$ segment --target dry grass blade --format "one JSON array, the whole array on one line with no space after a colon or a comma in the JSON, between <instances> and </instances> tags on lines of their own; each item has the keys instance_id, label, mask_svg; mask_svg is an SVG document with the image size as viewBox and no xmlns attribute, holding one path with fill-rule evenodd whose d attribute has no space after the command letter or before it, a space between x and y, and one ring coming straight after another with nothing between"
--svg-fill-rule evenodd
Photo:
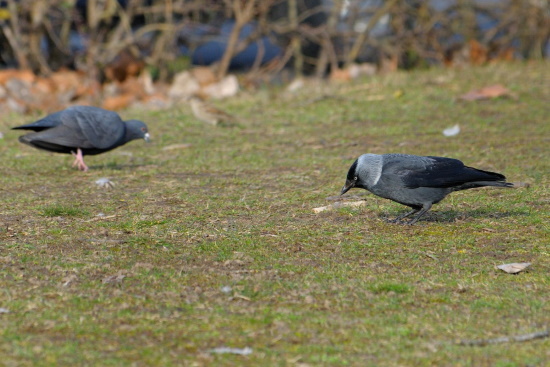
<instances>
[{"instance_id":1,"label":"dry grass blade","mask_svg":"<svg viewBox=\"0 0 550 367\"><path fill-rule=\"evenodd\" d=\"M493 344L497 344L515 342L523 342L546 338L550 336L550 330L546 330L544 331L519 335L494 338L490 339L468 340L462 340L457 343L458 345L471 346L484 346Z\"/></svg>"}]
</instances>

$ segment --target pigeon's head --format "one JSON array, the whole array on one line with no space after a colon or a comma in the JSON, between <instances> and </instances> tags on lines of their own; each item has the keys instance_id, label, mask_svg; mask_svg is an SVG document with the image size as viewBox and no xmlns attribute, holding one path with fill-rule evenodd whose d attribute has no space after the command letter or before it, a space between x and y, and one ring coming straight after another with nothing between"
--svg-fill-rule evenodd
<instances>
[{"instance_id":1,"label":"pigeon's head","mask_svg":"<svg viewBox=\"0 0 550 367\"><path fill-rule=\"evenodd\" d=\"M135 139L143 139L147 142L151 141L150 140L150 135L148 131L147 125L143 122L139 120L129 120L125 121L126 127L126 138L128 142Z\"/></svg>"},{"instance_id":2,"label":"pigeon's head","mask_svg":"<svg viewBox=\"0 0 550 367\"><path fill-rule=\"evenodd\" d=\"M359 160L356 160L352 165L349 170L347 176L345 184L342 189L341 192L341 196L352 188L358 186L359 178L357 169Z\"/></svg>"}]
</instances>

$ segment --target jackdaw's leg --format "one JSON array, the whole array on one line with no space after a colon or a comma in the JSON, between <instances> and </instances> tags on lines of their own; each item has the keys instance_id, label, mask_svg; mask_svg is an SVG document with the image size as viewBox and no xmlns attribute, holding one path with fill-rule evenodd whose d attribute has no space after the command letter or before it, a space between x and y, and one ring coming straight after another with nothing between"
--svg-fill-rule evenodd
<instances>
[{"instance_id":1,"label":"jackdaw's leg","mask_svg":"<svg viewBox=\"0 0 550 367\"><path fill-rule=\"evenodd\" d=\"M407 223L408 225L412 225L418 221L425 213L429 211L432 206L432 203L425 203L422 207L422 209L418 211L418 213L412 220Z\"/></svg>"},{"instance_id":2,"label":"jackdaw's leg","mask_svg":"<svg viewBox=\"0 0 550 367\"><path fill-rule=\"evenodd\" d=\"M77 153L71 152L71 153L75 158L75 160L72 165L74 167L78 167L78 169L84 171L85 173L88 169L87 165L84 163L82 151L79 147L77 150Z\"/></svg>"},{"instance_id":3,"label":"jackdaw's leg","mask_svg":"<svg viewBox=\"0 0 550 367\"><path fill-rule=\"evenodd\" d=\"M389 220L390 223L400 223L402 220L403 219L411 215L420 211L422 209L420 208L414 208L414 209L402 215L401 215L396 218L392 220Z\"/></svg>"}]
</instances>

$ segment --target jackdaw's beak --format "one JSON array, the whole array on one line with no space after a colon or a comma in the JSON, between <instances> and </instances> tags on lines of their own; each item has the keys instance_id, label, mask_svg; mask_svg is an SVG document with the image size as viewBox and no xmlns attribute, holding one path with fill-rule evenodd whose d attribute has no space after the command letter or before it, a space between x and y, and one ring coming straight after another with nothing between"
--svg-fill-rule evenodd
<instances>
[{"instance_id":1,"label":"jackdaw's beak","mask_svg":"<svg viewBox=\"0 0 550 367\"><path fill-rule=\"evenodd\" d=\"M150 140L150 135L148 132L144 134L144 138L145 142L149 143L151 139Z\"/></svg>"},{"instance_id":2,"label":"jackdaw's beak","mask_svg":"<svg viewBox=\"0 0 550 367\"><path fill-rule=\"evenodd\" d=\"M341 191L341 195L345 194L348 191L355 186L356 181L354 180L346 180L345 184L342 189Z\"/></svg>"}]
</instances>

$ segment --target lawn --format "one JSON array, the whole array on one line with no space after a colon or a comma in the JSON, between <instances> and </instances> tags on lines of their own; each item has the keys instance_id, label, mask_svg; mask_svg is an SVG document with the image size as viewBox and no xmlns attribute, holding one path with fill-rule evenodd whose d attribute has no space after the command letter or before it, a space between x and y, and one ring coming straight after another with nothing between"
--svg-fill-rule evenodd
<instances>
[{"instance_id":1,"label":"lawn","mask_svg":"<svg viewBox=\"0 0 550 367\"><path fill-rule=\"evenodd\" d=\"M211 127L198 122L185 104L163 111L124 110L121 114L125 119L138 118L148 123L153 143L135 141L106 154L85 158L91 169L85 174L70 167L72 156L49 154L20 144L12 127L40 117L3 114L0 118L1 185L0 232L0 350L1 364L8 366L119 366L545 366L550 364L550 338L481 346L460 346L459 340L480 340L545 331L550 325L550 63L515 63L460 69L436 69L386 74L337 85L310 82L292 94L277 86L244 93L236 99L215 102L217 106L241 118L241 127ZM408 208L354 188L343 199L367 201L362 207L334 209L317 214L311 209L335 203L349 167L360 154L369 152L448 156L460 159L468 165L505 174L509 181L527 183L531 186L514 189L487 188L453 193L412 227L387 223ZM511 91L511 96L468 103L457 98L470 90L500 83ZM531 261L529 269L514 276L495 269L496 264ZM218 347L252 348L249 355L211 353ZM459 122L461 133L446 138L441 131ZM100 188L95 181L106 176L115 184L113 188Z\"/></svg>"}]
</instances>

